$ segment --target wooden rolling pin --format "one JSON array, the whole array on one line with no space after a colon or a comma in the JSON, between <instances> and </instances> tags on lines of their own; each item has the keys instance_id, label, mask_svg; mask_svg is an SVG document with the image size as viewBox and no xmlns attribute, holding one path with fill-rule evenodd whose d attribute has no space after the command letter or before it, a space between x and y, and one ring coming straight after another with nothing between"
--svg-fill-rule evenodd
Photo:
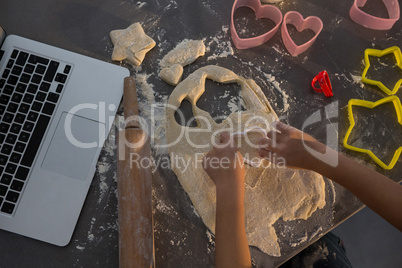
<instances>
[{"instance_id":1,"label":"wooden rolling pin","mask_svg":"<svg viewBox=\"0 0 402 268\"><path fill-rule=\"evenodd\" d=\"M155 267L154 260L153 226L152 207L152 177L151 166L148 161L151 161L150 142L147 133L141 129L138 120L135 120L138 115L138 104L137 100L135 82L132 77L126 77L124 81L124 93L123 97L124 113L126 121L126 128L118 133L118 167L117 171L118 181L118 209L119 231L119 267L124 268L133 267L138 268L147 267Z\"/></svg>"}]
</instances>

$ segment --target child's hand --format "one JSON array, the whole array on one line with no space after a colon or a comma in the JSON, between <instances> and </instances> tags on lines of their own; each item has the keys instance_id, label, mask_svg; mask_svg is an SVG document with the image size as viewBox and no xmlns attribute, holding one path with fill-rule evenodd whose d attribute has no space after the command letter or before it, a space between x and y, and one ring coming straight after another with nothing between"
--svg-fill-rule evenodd
<instances>
[{"instance_id":1,"label":"child's hand","mask_svg":"<svg viewBox=\"0 0 402 268\"><path fill-rule=\"evenodd\" d=\"M216 186L216 216L215 239L215 261L216 267L252 267L250 253L245 230L244 205L245 183L245 172L244 161L233 140L230 136L228 132L222 132L220 136L220 143L209 152L203 159L203 167L207 173L214 182Z\"/></svg>"},{"instance_id":2,"label":"child's hand","mask_svg":"<svg viewBox=\"0 0 402 268\"><path fill-rule=\"evenodd\" d=\"M230 188L234 186L240 186L244 187L245 170L244 165L244 161L236 145L230 137L229 132L222 132L220 135L220 142L219 146L215 147L204 157L203 162L203 167L209 176L214 182L217 188L217 190L221 188Z\"/></svg>"},{"instance_id":3,"label":"child's hand","mask_svg":"<svg viewBox=\"0 0 402 268\"><path fill-rule=\"evenodd\" d=\"M271 131L267 133L267 138L261 138L259 142L264 147L260 149L260 155L275 164L284 164L288 167L295 168L312 169L317 159L307 151L306 146L318 152L325 152L326 146L307 134L295 128L277 121L272 124L279 132L275 131Z\"/></svg>"}]
</instances>

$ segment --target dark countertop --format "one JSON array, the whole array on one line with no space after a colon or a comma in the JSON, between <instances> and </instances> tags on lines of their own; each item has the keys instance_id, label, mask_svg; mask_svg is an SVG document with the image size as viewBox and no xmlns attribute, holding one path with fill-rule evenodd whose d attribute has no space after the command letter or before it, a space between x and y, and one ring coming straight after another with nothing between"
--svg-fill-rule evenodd
<instances>
[{"instance_id":1,"label":"dark countertop","mask_svg":"<svg viewBox=\"0 0 402 268\"><path fill-rule=\"evenodd\" d=\"M310 49L297 57L291 57L285 49L279 32L268 42L258 47L246 50L237 50L230 40L230 21L232 0L219 1L151 0L145 2L114 0L103 1L99 0L47 0L21 1L3 1L0 5L0 23L9 34L16 34L106 61L111 62L112 44L109 37L110 30L126 28L134 22L141 22L146 33L157 42L157 46L148 53L140 68L135 69L127 65L133 75L145 74L159 98L170 94L173 88L157 78L157 61L184 39L204 39L208 49L206 55L185 68L184 78L199 67L209 64L216 64L230 69L241 76L254 79L261 87L281 120L299 128L314 114L321 120L303 130L349 156L367 164L374 169L399 182L402 168L400 160L391 171L383 171L367 156L347 150L342 146L342 141L349 125L346 106L349 99L357 98L375 101L387 96L375 87L359 83L358 79L363 70L363 53L366 48L384 49L402 43L402 22L398 21L390 31L378 31L367 29L351 21L348 14L352 1L319 0L285 1L277 5L284 15L289 10L299 10L304 16L315 15L323 19L324 29ZM118 127L115 127L106 142L98 163L98 168L71 242L68 246L61 248L0 230L0 267L98 267L118 267L118 237L115 150L115 135ZM153 188L155 228L156 263L157 267L212 267L214 262L214 239L196 214L187 195L170 169L159 168L154 175ZM278 221L274 226L283 231L280 239L291 236L290 242L297 243L305 232L309 238L294 247L281 242L282 258L273 258L252 247L252 258L257 267L265 267L271 263L280 264L313 242L362 208L361 202L348 191L335 184L335 194L328 195L326 208L317 212L306 222L325 221L321 231L302 221L288 222ZM364 119L357 126L362 130L351 138L374 146L380 153L387 155L401 145L401 134L395 119L395 114L391 106L384 109L358 112ZM334 91L334 97L328 98L311 90L310 83L312 78L323 69L328 70ZM387 81L395 81L397 75L401 75L400 69L393 72L382 70L381 62L374 68ZM369 11L384 16L384 8L368 7ZM292 233L286 233L284 226L302 226ZM251 15L244 8L236 12L236 17ZM332 114L326 118L326 107L331 107ZM333 133L339 140L325 139ZM249 27L257 27L259 22L253 21ZM206 100L199 107L207 109ZM216 113L226 111L217 106ZM328 192L330 183L326 181ZM214 96L206 94L207 99Z\"/></svg>"}]
</instances>

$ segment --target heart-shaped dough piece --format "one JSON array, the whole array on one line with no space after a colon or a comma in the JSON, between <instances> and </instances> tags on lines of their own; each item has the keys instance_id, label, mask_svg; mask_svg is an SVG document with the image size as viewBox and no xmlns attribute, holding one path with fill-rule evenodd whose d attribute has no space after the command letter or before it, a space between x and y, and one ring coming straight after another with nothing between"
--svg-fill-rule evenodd
<instances>
[{"instance_id":1,"label":"heart-shaped dough piece","mask_svg":"<svg viewBox=\"0 0 402 268\"><path fill-rule=\"evenodd\" d=\"M168 67L162 69L159 75L161 79L162 79L169 84L173 86L176 86L181 80L183 73L183 67L179 64L175 64L174 66Z\"/></svg>"}]
</instances>

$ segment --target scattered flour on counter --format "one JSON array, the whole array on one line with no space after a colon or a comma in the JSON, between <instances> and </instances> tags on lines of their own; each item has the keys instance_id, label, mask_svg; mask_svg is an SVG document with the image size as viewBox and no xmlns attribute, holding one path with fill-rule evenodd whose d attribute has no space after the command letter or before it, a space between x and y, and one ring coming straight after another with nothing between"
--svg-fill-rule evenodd
<instances>
[{"instance_id":1,"label":"scattered flour on counter","mask_svg":"<svg viewBox=\"0 0 402 268\"><path fill-rule=\"evenodd\" d=\"M228 104L229 109L231 114L236 112L241 111L241 107L246 107L246 105L243 99L243 98L232 97L229 101Z\"/></svg>"},{"instance_id":2,"label":"scattered flour on counter","mask_svg":"<svg viewBox=\"0 0 402 268\"><path fill-rule=\"evenodd\" d=\"M136 3L139 8L141 8L148 3L144 2L141 2L139 1Z\"/></svg>"},{"instance_id":3,"label":"scattered flour on counter","mask_svg":"<svg viewBox=\"0 0 402 268\"><path fill-rule=\"evenodd\" d=\"M88 235L87 237L88 241L92 242L93 241L95 236L94 236L93 232L93 228L96 221L96 218L92 218L91 221L91 225L88 231Z\"/></svg>"},{"instance_id":4,"label":"scattered flour on counter","mask_svg":"<svg viewBox=\"0 0 402 268\"><path fill-rule=\"evenodd\" d=\"M161 53L166 50L167 50L169 46L169 42L168 44L167 40L163 40L162 42L158 42L158 44L159 52ZM158 37L159 39L159 36Z\"/></svg>"},{"instance_id":5,"label":"scattered flour on counter","mask_svg":"<svg viewBox=\"0 0 402 268\"><path fill-rule=\"evenodd\" d=\"M99 185L99 197L97 202L100 203L102 201L109 189L109 187L106 181L107 179L107 173L110 169L112 165L110 164L112 163L108 162L108 158L106 157L102 157L100 161L98 162L97 167L99 175L100 182Z\"/></svg>"},{"instance_id":6,"label":"scattered flour on counter","mask_svg":"<svg viewBox=\"0 0 402 268\"><path fill-rule=\"evenodd\" d=\"M165 7L164 7L163 11L167 11L171 9L175 9L179 7L178 6L177 2L173 1L170 1L168 5Z\"/></svg>"},{"instance_id":7,"label":"scattered flour on counter","mask_svg":"<svg viewBox=\"0 0 402 268\"><path fill-rule=\"evenodd\" d=\"M105 162L100 162L98 165L98 169L99 173L103 173L107 172L110 168L110 165L112 164Z\"/></svg>"},{"instance_id":8,"label":"scattered flour on counter","mask_svg":"<svg viewBox=\"0 0 402 268\"><path fill-rule=\"evenodd\" d=\"M292 247L296 247L303 243L307 241L308 237L307 232L305 232L304 236L298 239L298 242L294 243L290 243L291 248Z\"/></svg>"},{"instance_id":9,"label":"scattered flour on counter","mask_svg":"<svg viewBox=\"0 0 402 268\"><path fill-rule=\"evenodd\" d=\"M139 104L140 116L146 120L142 120L141 125L142 129L147 130L149 135L151 139L151 146L154 150L156 155L168 153L167 147L165 146L167 142L166 135L166 111L168 96L162 96L155 92L153 84L148 83L148 79L153 75L151 74L148 75L144 74L137 74L136 79L138 91L139 91L143 98L139 100ZM161 101L156 102L154 97L158 97Z\"/></svg>"},{"instance_id":10,"label":"scattered flour on counter","mask_svg":"<svg viewBox=\"0 0 402 268\"><path fill-rule=\"evenodd\" d=\"M342 77L349 82L351 83L355 82L351 79L350 79L344 74L335 73L334 75L335 75L339 80L341 76Z\"/></svg>"},{"instance_id":11,"label":"scattered flour on counter","mask_svg":"<svg viewBox=\"0 0 402 268\"><path fill-rule=\"evenodd\" d=\"M321 226L317 228L310 236L309 242L310 241L315 237L321 233L319 232L323 232L321 231L323 230Z\"/></svg>"},{"instance_id":12,"label":"scattered flour on counter","mask_svg":"<svg viewBox=\"0 0 402 268\"><path fill-rule=\"evenodd\" d=\"M222 28L222 30L224 34L228 34L229 26L227 26L223 25Z\"/></svg>"},{"instance_id":13,"label":"scattered flour on counter","mask_svg":"<svg viewBox=\"0 0 402 268\"><path fill-rule=\"evenodd\" d=\"M357 76L350 74L351 78L352 76L353 81L354 82L352 83L359 84L362 89L364 86L363 81L362 83L362 78L361 76Z\"/></svg>"},{"instance_id":14,"label":"scattered flour on counter","mask_svg":"<svg viewBox=\"0 0 402 268\"><path fill-rule=\"evenodd\" d=\"M272 47L282 58L285 54L286 56L287 50L285 50L282 46L281 48L280 46L276 44L272 46Z\"/></svg>"},{"instance_id":15,"label":"scattered flour on counter","mask_svg":"<svg viewBox=\"0 0 402 268\"><path fill-rule=\"evenodd\" d=\"M113 223L109 223L111 222L106 223L106 227L105 225L99 227L99 229L101 232L109 230L113 230L118 231L118 222L116 218L116 221Z\"/></svg>"},{"instance_id":16,"label":"scattered flour on counter","mask_svg":"<svg viewBox=\"0 0 402 268\"><path fill-rule=\"evenodd\" d=\"M162 200L158 200L155 208L159 211L166 214L172 214L177 216L178 215L177 210L176 212L172 206L170 206L166 205Z\"/></svg>"},{"instance_id":17,"label":"scattered flour on counter","mask_svg":"<svg viewBox=\"0 0 402 268\"><path fill-rule=\"evenodd\" d=\"M263 73L263 74L266 78L282 96L283 104L284 107L283 110L284 113L288 111L290 106L289 102L288 104L289 96L282 88L281 90L280 83L274 79L276 77L270 74Z\"/></svg>"},{"instance_id":18,"label":"scattered flour on counter","mask_svg":"<svg viewBox=\"0 0 402 268\"><path fill-rule=\"evenodd\" d=\"M94 239L94 234L89 234L88 237L88 239L91 243Z\"/></svg>"},{"instance_id":19,"label":"scattered flour on counter","mask_svg":"<svg viewBox=\"0 0 402 268\"><path fill-rule=\"evenodd\" d=\"M208 52L212 50L213 47L214 53L207 58L207 62L209 60L213 60L219 58L224 58L229 56L234 55L234 52L230 39L228 38L229 26L222 26L222 30L220 31L214 36L207 42L206 43L206 51Z\"/></svg>"},{"instance_id":20,"label":"scattered flour on counter","mask_svg":"<svg viewBox=\"0 0 402 268\"><path fill-rule=\"evenodd\" d=\"M112 160L115 156L115 151L117 147L116 135L116 131L114 127L112 127L107 140L105 142L103 147L103 151L106 152L106 155L100 157L96 167L99 175L99 197L97 203L101 203L104 198L109 191L108 178L111 168L113 167ZM118 130L123 129L124 119L122 116L117 115L114 119L113 126L117 126ZM115 171L113 176L117 176Z\"/></svg>"},{"instance_id":21,"label":"scattered flour on counter","mask_svg":"<svg viewBox=\"0 0 402 268\"><path fill-rule=\"evenodd\" d=\"M223 98L227 98L228 97L230 92L229 91L225 91L223 96L219 97L222 99Z\"/></svg>"},{"instance_id":22,"label":"scattered flour on counter","mask_svg":"<svg viewBox=\"0 0 402 268\"><path fill-rule=\"evenodd\" d=\"M84 251L86 249L84 248L86 247L82 246L77 245L76 248L77 249L81 251Z\"/></svg>"},{"instance_id":23,"label":"scattered flour on counter","mask_svg":"<svg viewBox=\"0 0 402 268\"><path fill-rule=\"evenodd\" d=\"M141 95L138 101L139 111L141 118L146 120L140 120L141 128L144 130L148 131L149 135L152 133L152 127L154 123L154 118L152 118L152 106L155 102L155 98L154 94L153 85L148 83L147 81L152 74L147 75L145 74L136 74L135 78L137 85L137 92ZM152 140L152 135L151 138Z\"/></svg>"},{"instance_id":24,"label":"scattered flour on counter","mask_svg":"<svg viewBox=\"0 0 402 268\"><path fill-rule=\"evenodd\" d=\"M212 6L211 8L211 4L207 1L201 1L202 5L206 7L210 12L217 16L221 16L220 15Z\"/></svg>"},{"instance_id":25,"label":"scattered flour on counter","mask_svg":"<svg viewBox=\"0 0 402 268\"><path fill-rule=\"evenodd\" d=\"M207 230L206 232L208 239L211 244L215 245L214 236L211 231Z\"/></svg>"},{"instance_id":26,"label":"scattered flour on counter","mask_svg":"<svg viewBox=\"0 0 402 268\"><path fill-rule=\"evenodd\" d=\"M138 84L141 94L145 97L148 102L149 103L142 103L144 102L139 103L140 106L145 105L151 105L155 100L153 87L155 87L153 85L148 83L147 80L153 75L151 74L147 74L149 75L143 74L137 74L136 77L136 81ZM146 111L141 111L144 112Z\"/></svg>"}]
</instances>

